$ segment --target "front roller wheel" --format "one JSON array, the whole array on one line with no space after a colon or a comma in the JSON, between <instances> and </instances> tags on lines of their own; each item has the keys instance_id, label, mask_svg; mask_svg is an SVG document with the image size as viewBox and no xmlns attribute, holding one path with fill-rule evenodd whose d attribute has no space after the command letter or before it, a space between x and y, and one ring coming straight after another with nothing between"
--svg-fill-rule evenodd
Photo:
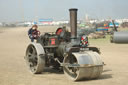
<instances>
[{"instance_id":1,"label":"front roller wheel","mask_svg":"<svg viewBox=\"0 0 128 85\"><path fill-rule=\"evenodd\" d=\"M44 50L40 44L34 43L32 43L27 47L26 54L25 58L28 66L30 70L33 74L37 74L42 72L45 66L45 54Z\"/></svg>"},{"instance_id":2,"label":"front roller wheel","mask_svg":"<svg viewBox=\"0 0 128 85\"><path fill-rule=\"evenodd\" d=\"M63 66L64 73L69 77L74 80L75 78L76 80L76 76L77 77L79 72L79 68L77 67L71 67ZM74 55L71 54L69 55L64 58L64 62L62 63L73 64L78 64L77 60Z\"/></svg>"},{"instance_id":3,"label":"front roller wheel","mask_svg":"<svg viewBox=\"0 0 128 85\"><path fill-rule=\"evenodd\" d=\"M75 52L66 56L63 62L64 63L69 65L67 65L63 66L64 74L65 72L66 76L68 76L71 80L75 81L85 79L91 79L98 78L101 74L103 70L103 63L98 53L90 51L89 52L85 52L77 53L79 52L75 53ZM78 66L73 66L76 65Z\"/></svg>"}]
</instances>

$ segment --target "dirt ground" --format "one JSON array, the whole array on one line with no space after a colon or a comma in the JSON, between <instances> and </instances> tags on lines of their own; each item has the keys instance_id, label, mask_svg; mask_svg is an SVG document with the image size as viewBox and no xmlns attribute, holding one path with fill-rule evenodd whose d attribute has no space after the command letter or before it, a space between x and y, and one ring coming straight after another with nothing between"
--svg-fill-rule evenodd
<instances>
[{"instance_id":1,"label":"dirt ground","mask_svg":"<svg viewBox=\"0 0 128 85\"><path fill-rule=\"evenodd\" d=\"M128 44L111 44L107 39L106 41L102 40L101 39L101 43L99 40L90 42L90 45L99 47L101 51L101 55L104 62L105 62L106 66L104 66L104 71L100 78L95 80L88 80L76 82L74 82L68 79L67 78L63 73L53 72L52 71L41 73L43 74L34 75L30 73L27 67L24 59L26 47L30 42L27 35L27 31L29 28L30 27L24 28L20 27L18 28L9 28L0 32L0 85L100 85L128 85ZM49 31L51 32L56 30L55 27L51 27L43 26L45 27L41 27L38 29L42 31L40 32L43 33L43 31Z\"/></svg>"}]
</instances>

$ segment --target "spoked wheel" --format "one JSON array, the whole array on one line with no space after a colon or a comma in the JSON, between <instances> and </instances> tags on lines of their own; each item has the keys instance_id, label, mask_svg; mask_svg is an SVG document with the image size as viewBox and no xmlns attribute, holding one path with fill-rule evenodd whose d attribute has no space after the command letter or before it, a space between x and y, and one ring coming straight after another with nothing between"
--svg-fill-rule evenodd
<instances>
[{"instance_id":1,"label":"spoked wheel","mask_svg":"<svg viewBox=\"0 0 128 85\"><path fill-rule=\"evenodd\" d=\"M33 45L35 44L30 44L27 49L26 52L26 57L25 57L27 64L29 67L31 72L35 74L40 73L43 71L45 64L45 58L44 54L40 53L41 50L38 49L39 45L40 44L37 44ZM44 51L43 49L42 51Z\"/></svg>"},{"instance_id":2,"label":"spoked wheel","mask_svg":"<svg viewBox=\"0 0 128 85\"><path fill-rule=\"evenodd\" d=\"M67 55L64 60L63 63L64 63L63 67L64 73L69 78L74 81L76 81L84 79L93 79L98 78L101 74L103 70L103 63L98 53L90 51L86 52L76 52L75 54L75 52L70 55Z\"/></svg>"},{"instance_id":3,"label":"spoked wheel","mask_svg":"<svg viewBox=\"0 0 128 85\"><path fill-rule=\"evenodd\" d=\"M77 67L70 67L64 66L63 69L65 74L71 77L72 80L73 78L73 80L77 77L79 72L79 68ZM70 56L66 56L64 60L64 63L69 64L78 64L77 60L74 55L68 55Z\"/></svg>"}]
</instances>

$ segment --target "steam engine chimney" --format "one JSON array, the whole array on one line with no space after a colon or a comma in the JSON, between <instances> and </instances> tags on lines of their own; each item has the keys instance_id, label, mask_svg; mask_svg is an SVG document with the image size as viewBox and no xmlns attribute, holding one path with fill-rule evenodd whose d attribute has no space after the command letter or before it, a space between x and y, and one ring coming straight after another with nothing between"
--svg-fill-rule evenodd
<instances>
[{"instance_id":1,"label":"steam engine chimney","mask_svg":"<svg viewBox=\"0 0 128 85\"><path fill-rule=\"evenodd\" d=\"M79 9L73 8L68 10L70 11L70 22L71 36L72 41L73 40L77 38L77 10Z\"/></svg>"}]
</instances>

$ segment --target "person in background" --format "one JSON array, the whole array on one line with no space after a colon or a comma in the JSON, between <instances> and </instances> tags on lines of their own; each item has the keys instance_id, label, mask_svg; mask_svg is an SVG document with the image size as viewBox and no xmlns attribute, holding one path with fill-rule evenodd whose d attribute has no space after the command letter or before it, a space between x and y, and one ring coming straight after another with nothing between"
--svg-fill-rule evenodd
<instances>
[{"instance_id":1,"label":"person in background","mask_svg":"<svg viewBox=\"0 0 128 85\"><path fill-rule=\"evenodd\" d=\"M34 40L37 40L40 35L40 31L37 30L38 26L37 25L33 25L32 28L31 27L28 31L28 35L31 40L31 42L34 42Z\"/></svg>"}]
</instances>

